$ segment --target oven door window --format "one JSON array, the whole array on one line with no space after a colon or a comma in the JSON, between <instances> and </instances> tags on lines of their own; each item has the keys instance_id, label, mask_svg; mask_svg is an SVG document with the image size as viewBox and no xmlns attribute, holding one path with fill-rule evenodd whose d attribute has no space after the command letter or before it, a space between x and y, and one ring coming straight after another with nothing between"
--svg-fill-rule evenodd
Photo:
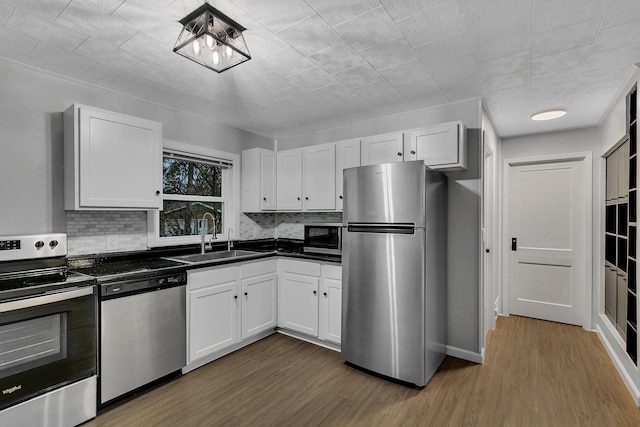
<instances>
[{"instance_id":1,"label":"oven door window","mask_svg":"<svg viewBox=\"0 0 640 427\"><path fill-rule=\"evenodd\" d=\"M58 313L51 315L25 320L0 326L0 379L60 360L67 357L67 313Z\"/></svg>"}]
</instances>

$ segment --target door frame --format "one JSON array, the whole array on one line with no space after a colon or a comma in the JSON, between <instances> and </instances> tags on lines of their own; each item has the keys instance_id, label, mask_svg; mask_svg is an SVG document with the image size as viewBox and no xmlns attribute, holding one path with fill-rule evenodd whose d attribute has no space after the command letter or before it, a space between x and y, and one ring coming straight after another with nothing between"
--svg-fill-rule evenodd
<instances>
[{"instance_id":1,"label":"door frame","mask_svg":"<svg viewBox=\"0 0 640 427\"><path fill-rule=\"evenodd\" d=\"M510 188L510 167L517 166L577 161L582 162L583 174L585 222L584 272L585 282L583 316L582 328L586 330L593 330L592 306L593 302L593 232L593 168L591 152L579 152L505 159L503 163L502 216L502 243L501 247L502 271L502 307L504 315L510 315L510 283L509 279L510 273L510 230L509 225L510 221L509 203L508 199Z\"/></svg>"},{"instance_id":2,"label":"door frame","mask_svg":"<svg viewBox=\"0 0 640 427\"><path fill-rule=\"evenodd\" d=\"M501 295L494 295L495 284L499 279L499 271L497 265L498 257L498 228L496 219L498 210L496 206L497 198L497 173L496 150L486 142L483 131L482 139L483 143L483 195L481 228L482 236L482 260L481 264L482 272L483 291L481 297L480 318L481 330L481 343L485 345L484 339L486 331L495 329L498 306L496 303ZM487 254L487 249L493 252Z\"/></svg>"}]
</instances>

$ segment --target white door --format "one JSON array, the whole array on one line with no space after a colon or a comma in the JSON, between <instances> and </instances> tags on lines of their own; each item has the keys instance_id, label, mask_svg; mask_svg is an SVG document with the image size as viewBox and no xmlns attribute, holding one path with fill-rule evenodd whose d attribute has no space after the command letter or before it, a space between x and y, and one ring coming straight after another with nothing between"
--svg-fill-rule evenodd
<instances>
[{"instance_id":1,"label":"white door","mask_svg":"<svg viewBox=\"0 0 640 427\"><path fill-rule=\"evenodd\" d=\"M360 139L354 139L338 142L336 144L336 210L341 211L343 210L343 170L348 168L360 166Z\"/></svg>"},{"instance_id":2,"label":"white door","mask_svg":"<svg viewBox=\"0 0 640 427\"><path fill-rule=\"evenodd\" d=\"M583 164L579 161L518 165L509 167L509 234L510 268L509 275L510 313L576 325L583 325L583 309L585 290L585 232L586 210L584 197Z\"/></svg>"},{"instance_id":3,"label":"white door","mask_svg":"<svg viewBox=\"0 0 640 427\"><path fill-rule=\"evenodd\" d=\"M319 338L325 340L340 344L341 340L342 292L342 281L330 278L324 278L322 282L322 295L320 301L320 323Z\"/></svg>"},{"instance_id":4,"label":"white door","mask_svg":"<svg viewBox=\"0 0 640 427\"><path fill-rule=\"evenodd\" d=\"M403 133L394 133L390 134L379 135L363 138L361 141L361 165L369 165L396 162L402 162L404 158L403 149Z\"/></svg>"},{"instance_id":5,"label":"white door","mask_svg":"<svg viewBox=\"0 0 640 427\"><path fill-rule=\"evenodd\" d=\"M242 280L241 284L242 290L242 326L241 339L245 339L260 332L276 327L276 275L273 273L266 275Z\"/></svg>"},{"instance_id":6,"label":"white door","mask_svg":"<svg viewBox=\"0 0 640 427\"><path fill-rule=\"evenodd\" d=\"M314 277L285 273L282 278L278 283L278 326L312 335L318 337L318 297L319 279Z\"/></svg>"},{"instance_id":7,"label":"white door","mask_svg":"<svg viewBox=\"0 0 640 427\"><path fill-rule=\"evenodd\" d=\"M262 210L276 210L276 180L275 176L276 172L276 160L274 152L266 150L261 150L261 154L260 158L261 166L261 206Z\"/></svg>"},{"instance_id":8,"label":"white door","mask_svg":"<svg viewBox=\"0 0 640 427\"><path fill-rule=\"evenodd\" d=\"M277 153L276 174L276 188L277 210L302 210L302 164L301 149L284 150Z\"/></svg>"},{"instance_id":9,"label":"white door","mask_svg":"<svg viewBox=\"0 0 640 427\"><path fill-rule=\"evenodd\" d=\"M308 147L303 150L303 194L304 198L303 203L304 210L335 210L335 169L336 165L335 144L331 143Z\"/></svg>"}]
</instances>

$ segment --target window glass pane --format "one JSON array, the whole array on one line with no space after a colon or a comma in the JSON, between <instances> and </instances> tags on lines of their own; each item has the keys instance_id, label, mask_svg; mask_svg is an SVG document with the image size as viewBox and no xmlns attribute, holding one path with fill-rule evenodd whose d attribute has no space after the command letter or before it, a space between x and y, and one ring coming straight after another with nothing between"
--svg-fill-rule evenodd
<instances>
[{"instance_id":1,"label":"window glass pane","mask_svg":"<svg viewBox=\"0 0 640 427\"><path fill-rule=\"evenodd\" d=\"M166 194L189 195L208 196L221 197L222 168L217 166L191 161L174 159L166 157L163 160L163 192Z\"/></svg>"},{"instance_id":2,"label":"window glass pane","mask_svg":"<svg viewBox=\"0 0 640 427\"><path fill-rule=\"evenodd\" d=\"M210 234L213 230L213 223L211 216L207 215L207 218L203 222L203 217L207 211L215 217L216 229L216 234L221 234L222 226L222 219L223 203L219 202L180 201L164 200L163 205L163 210L160 214L160 237L185 236L196 235L200 234L203 227L206 234Z\"/></svg>"}]
</instances>

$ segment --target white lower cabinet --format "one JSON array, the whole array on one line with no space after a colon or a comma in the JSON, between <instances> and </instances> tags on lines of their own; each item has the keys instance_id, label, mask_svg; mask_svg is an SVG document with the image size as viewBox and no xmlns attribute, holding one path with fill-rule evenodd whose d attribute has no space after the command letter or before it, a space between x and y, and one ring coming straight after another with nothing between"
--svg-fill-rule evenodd
<instances>
[{"instance_id":1,"label":"white lower cabinet","mask_svg":"<svg viewBox=\"0 0 640 427\"><path fill-rule=\"evenodd\" d=\"M342 270L341 266L335 265L322 265L321 284L321 294L319 304L319 339L329 341L337 344L341 343L342 293Z\"/></svg>"},{"instance_id":2,"label":"white lower cabinet","mask_svg":"<svg viewBox=\"0 0 640 427\"><path fill-rule=\"evenodd\" d=\"M188 311L188 359L189 363L223 349L238 342L238 334L237 330L239 305L237 297L237 267L210 268L188 271L189 304Z\"/></svg>"},{"instance_id":3,"label":"white lower cabinet","mask_svg":"<svg viewBox=\"0 0 640 427\"><path fill-rule=\"evenodd\" d=\"M228 266L204 268L188 271L188 320L187 324L188 334L188 363L190 364L225 349L262 332L275 328L276 324L276 259L269 259Z\"/></svg>"},{"instance_id":4,"label":"white lower cabinet","mask_svg":"<svg viewBox=\"0 0 640 427\"><path fill-rule=\"evenodd\" d=\"M278 259L278 327L289 330L303 333L322 340L339 344L341 332L341 266L309 261L303 261L288 259Z\"/></svg>"}]
</instances>

